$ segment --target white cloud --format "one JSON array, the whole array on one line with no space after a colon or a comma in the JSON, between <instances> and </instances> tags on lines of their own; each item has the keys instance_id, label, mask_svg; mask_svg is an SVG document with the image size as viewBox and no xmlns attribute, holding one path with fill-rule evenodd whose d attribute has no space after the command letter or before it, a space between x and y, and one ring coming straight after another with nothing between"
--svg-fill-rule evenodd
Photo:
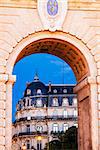
<instances>
[{"instance_id":1,"label":"white cloud","mask_svg":"<svg viewBox=\"0 0 100 150\"><path fill-rule=\"evenodd\" d=\"M53 64L60 66L63 66L63 62L62 62L58 60L51 60L50 62Z\"/></svg>"},{"instance_id":2,"label":"white cloud","mask_svg":"<svg viewBox=\"0 0 100 150\"><path fill-rule=\"evenodd\" d=\"M57 60L53 61L55 60L50 60L52 61L50 62L54 64L62 67L61 69L62 73L64 71L64 72L68 72L72 70L70 66L67 64ZM64 65L64 69L63 68Z\"/></svg>"}]
</instances>

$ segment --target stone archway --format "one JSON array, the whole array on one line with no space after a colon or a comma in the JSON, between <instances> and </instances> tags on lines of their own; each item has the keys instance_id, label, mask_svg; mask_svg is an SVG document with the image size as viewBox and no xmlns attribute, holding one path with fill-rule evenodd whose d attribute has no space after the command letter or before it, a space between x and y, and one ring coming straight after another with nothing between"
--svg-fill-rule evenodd
<instances>
[{"instance_id":1,"label":"stone archway","mask_svg":"<svg viewBox=\"0 0 100 150\"><path fill-rule=\"evenodd\" d=\"M6 74L8 75L4 76L4 81L8 80L8 82L6 82L6 101L7 99L6 106L6 113L7 111L6 120L6 150L10 150L11 144L11 124L12 112L11 114L12 106L12 86L15 79L16 78L12 75L12 71L15 64L17 62L24 57L31 54L36 53L49 53L53 55L55 55L61 58L69 64L73 70L77 79L78 84L75 88L75 92L78 94L79 120L78 119L79 125L79 150L92 150L90 149L97 150L98 148L98 132L96 127L97 121L97 105L96 107L97 95L96 74L97 74L96 67L94 60L88 48L79 40L71 35L60 32L51 33L49 32L41 32L33 34L25 38L16 45L7 62L6 69L7 70Z\"/></svg>"}]
</instances>

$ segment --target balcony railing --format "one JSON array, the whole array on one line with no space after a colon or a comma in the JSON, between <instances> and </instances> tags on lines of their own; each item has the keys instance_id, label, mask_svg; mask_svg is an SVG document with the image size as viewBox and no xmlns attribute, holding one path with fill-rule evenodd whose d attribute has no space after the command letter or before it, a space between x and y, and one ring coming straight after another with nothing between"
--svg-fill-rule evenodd
<instances>
[{"instance_id":1,"label":"balcony railing","mask_svg":"<svg viewBox=\"0 0 100 150\"><path fill-rule=\"evenodd\" d=\"M56 132L52 131L49 133L52 135L60 135L66 133L63 131L54 131Z\"/></svg>"},{"instance_id":2,"label":"balcony railing","mask_svg":"<svg viewBox=\"0 0 100 150\"><path fill-rule=\"evenodd\" d=\"M46 131L40 132L37 131L33 132L21 132L17 134L15 134L14 133L13 138L23 136L30 136L43 135L41 136L45 135L44 136L48 134L48 132Z\"/></svg>"},{"instance_id":3,"label":"balcony railing","mask_svg":"<svg viewBox=\"0 0 100 150\"><path fill-rule=\"evenodd\" d=\"M27 117L21 118L14 121L14 125L16 122L26 121L37 120L72 120L76 121L77 120L77 116L71 115L69 115L65 117L62 115L59 115L55 116L40 116L30 117L30 119L27 119Z\"/></svg>"},{"instance_id":4,"label":"balcony railing","mask_svg":"<svg viewBox=\"0 0 100 150\"><path fill-rule=\"evenodd\" d=\"M56 116L47 116L47 119L54 120L77 120L77 117L73 115L64 116L62 115L58 115Z\"/></svg>"}]
</instances>

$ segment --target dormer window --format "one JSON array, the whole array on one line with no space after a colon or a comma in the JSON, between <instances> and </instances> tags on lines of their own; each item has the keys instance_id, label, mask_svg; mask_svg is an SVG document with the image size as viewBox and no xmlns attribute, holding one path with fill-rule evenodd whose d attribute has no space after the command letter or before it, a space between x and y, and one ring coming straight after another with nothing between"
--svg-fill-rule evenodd
<instances>
[{"instance_id":1,"label":"dormer window","mask_svg":"<svg viewBox=\"0 0 100 150\"><path fill-rule=\"evenodd\" d=\"M63 93L67 93L67 89L65 89L64 88Z\"/></svg>"},{"instance_id":2,"label":"dormer window","mask_svg":"<svg viewBox=\"0 0 100 150\"><path fill-rule=\"evenodd\" d=\"M27 95L30 95L31 94L31 90L29 89L27 89Z\"/></svg>"},{"instance_id":3,"label":"dormer window","mask_svg":"<svg viewBox=\"0 0 100 150\"><path fill-rule=\"evenodd\" d=\"M41 89L38 89L37 91L37 95L38 93L39 95L43 93L42 92Z\"/></svg>"},{"instance_id":4,"label":"dormer window","mask_svg":"<svg viewBox=\"0 0 100 150\"><path fill-rule=\"evenodd\" d=\"M37 125L36 128L37 131L41 133L43 131L43 127L41 125Z\"/></svg>"},{"instance_id":5,"label":"dormer window","mask_svg":"<svg viewBox=\"0 0 100 150\"><path fill-rule=\"evenodd\" d=\"M54 88L53 93L57 93L57 89L55 89Z\"/></svg>"}]
</instances>

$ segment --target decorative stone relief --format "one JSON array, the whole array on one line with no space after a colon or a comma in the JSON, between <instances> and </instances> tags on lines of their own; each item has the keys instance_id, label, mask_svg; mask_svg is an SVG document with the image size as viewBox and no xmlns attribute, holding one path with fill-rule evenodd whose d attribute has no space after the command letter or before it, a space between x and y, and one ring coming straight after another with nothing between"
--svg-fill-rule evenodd
<instances>
[{"instance_id":1,"label":"decorative stone relief","mask_svg":"<svg viewBox=\"0 0 100 150\"><path fill-rule=\"evenodd\" d=\"M67 0L47 0L43 1L45 0L41 1L43 0L38 0L38 12L42 23L45 30L48 30L53 32L57 30L62 30L62 26L66 15L67 13Z\"/></svg>"}]
</instances>

